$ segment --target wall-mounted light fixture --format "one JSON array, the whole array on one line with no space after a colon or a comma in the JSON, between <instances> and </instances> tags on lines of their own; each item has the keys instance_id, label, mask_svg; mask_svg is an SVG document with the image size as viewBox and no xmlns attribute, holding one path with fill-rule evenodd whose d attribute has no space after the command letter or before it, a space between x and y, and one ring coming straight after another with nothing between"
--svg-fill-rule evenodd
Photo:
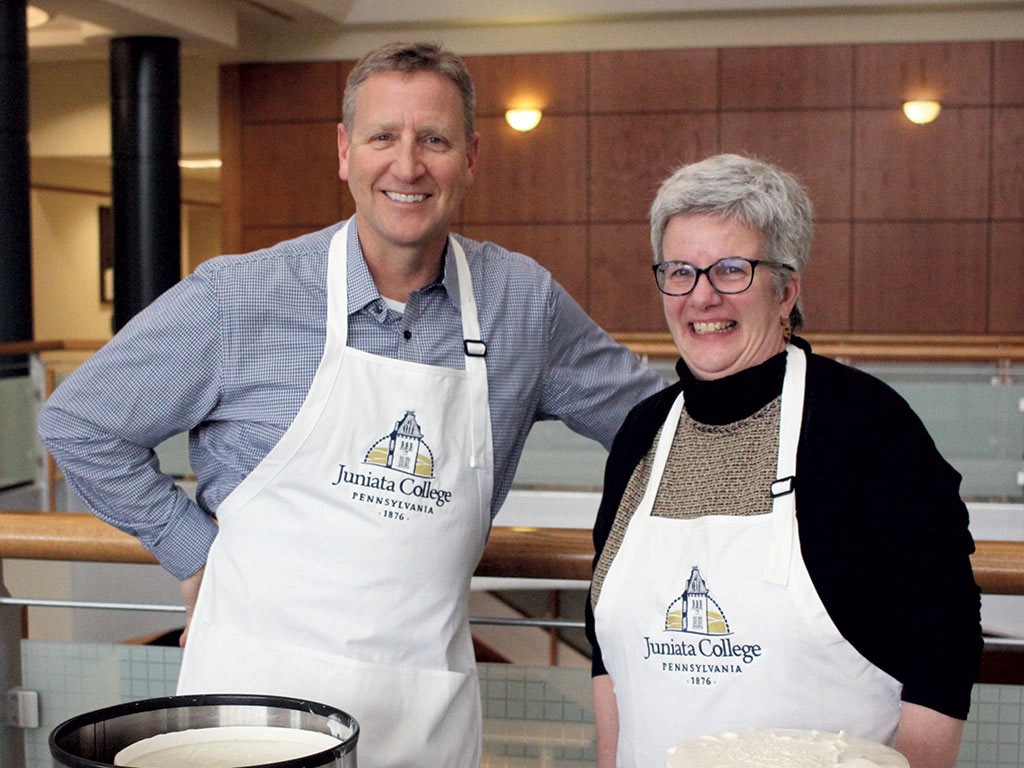
<instances>
[{"instance_id":1,"label":"wall-mounted light fixture","mask_svg":"<svg viewBox=\"0 0 1024 768\"><path fill-rule=\"evenodd\" d=\"M215 158L211 159L183 159L178 162L179 167L183 169L199 170L204 169L218 169L222 167L222 160Z\"/></svg>"},{"instance_id":2,"label":"wall-mounted light fixture","mask_svg":"<svg viewBox=\"0 0 1024 768\"><path fill-rule=\"evenodd\" d=\"M903 109L904 113L909 120L917 124L926 124L931 122L936 119L941 110L941 106L939 102L931 100L919 100L915 101L908 101L903 104Z\"/></svg>"},{"instance_id":3,"label":"wall-mounted light fixture","mask_svg":"<svg viewBox=\"0 0 1024 768\"><path fill-rule=\"evenodd\" d=\"M505 112L506 120L510 126L516 130L524 132L529 131L536 127L540 121L542 116L542 111L539 109L511 109Z\"/></svg>"},{"instance_id":4,"label":"wall-mounted light fixture","mask_svg":"<svg viewBox=\"0 0 1024 768\"><path fill-rule=\"evenodd\" d=\"M29 4L26 8L26 25L28 29L34 29L46 23L50 17L48 13L44 10Z\"/></svg>"}]
</instances>

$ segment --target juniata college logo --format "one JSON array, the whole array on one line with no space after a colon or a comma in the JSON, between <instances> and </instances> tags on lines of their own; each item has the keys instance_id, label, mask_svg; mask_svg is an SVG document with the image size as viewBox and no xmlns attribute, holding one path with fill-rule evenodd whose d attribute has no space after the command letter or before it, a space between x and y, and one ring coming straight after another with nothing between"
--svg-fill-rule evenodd
<instances>
[{"instance_id":1,"label":"juniata college logo","mask_svg":"<svg viewBox=\"0 0 1024 768\"><path fill-rule=\"evenodd\" d=\"M369 449L363 462L365 464L382 466L420 477L433 477L433 455L429 447L423 440L422 430L417 422L413 411L406 411L405 416L399 419L390 433L382 437Z\"/></svg>"},{"instance_id":2,"label":"juniata college logo","mask_svg":"<svg viewBox=\"0 0 1024 768\"><path fill-rule=\"evenodd\" d=\"M395 422L392 430L375 441L367 450L361 465L367 469L350 469L343 463L338 465L337 477L330 485L351 492L351 499L364 505L379 516L390 520L405 521L411 517L433 515L452 500L452 492L436 487L434 479L435 462L433 454L416 419L415 412L410 410ZM374 466L387 471L382 473L373 471Z\"/></svg>"},{"instance_id":3,"label":"juniata college logo","mask_svg":"<svg viewBox=\"0 0 1024 768\"><path fill-rule=\"evenodd\" d=\"M710 595L705 582L697 566L693 566L685 591L670 604L666 612L665 631L687 632L706 635L717 635L730 634L728 623L720 606Z\"/></svg>"},{"instance_id":4,"label":"juniata college logo","mask_svg":"<svg viewBox=\"0 0 1024 768\"><path fill-rule=\"evenodd\" d=\"M657 632L643 637L644 646L642 650L644 661L658 665L662 673L681 673L682 682L690 685L709 686L744 673L750 666L763 656L760 644L737 642L724 611L711 594L699 568L694 565L683 592L667 605L660 636Z\"/></svg>"}]
</instances>

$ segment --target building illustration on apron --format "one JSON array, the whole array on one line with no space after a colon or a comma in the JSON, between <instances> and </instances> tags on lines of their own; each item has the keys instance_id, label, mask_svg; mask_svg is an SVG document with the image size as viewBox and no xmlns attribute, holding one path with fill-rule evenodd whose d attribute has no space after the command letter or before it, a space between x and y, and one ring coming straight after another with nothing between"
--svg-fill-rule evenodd
<instances>
[{"instance_id":1,"label":"building illustration on apron","mask_svg":"<svg viewBox=\"0 0 1024 768\"><path fill-rule=\"evenodd\" d=\"M701 575L698 566L694 565L685 591L669 605L666 615L665 631L688 632L698 634L730 634L728 622L722 609L710 594L704 579Z\"/></svg>"},{"instance_id":2,"label":"building illustration on apron","mask_svg":"<svg viewBox=\"0 0 1024 768\"><path fill-rule=\"evenodd\" d=\"M393 430L382 438L368 451L363 463L381 466L421 477L433 477L434 458L431 450L423 438L423 434L414 411L406 411L405 415L397 421Z\"/></svg>"}]
</instances>

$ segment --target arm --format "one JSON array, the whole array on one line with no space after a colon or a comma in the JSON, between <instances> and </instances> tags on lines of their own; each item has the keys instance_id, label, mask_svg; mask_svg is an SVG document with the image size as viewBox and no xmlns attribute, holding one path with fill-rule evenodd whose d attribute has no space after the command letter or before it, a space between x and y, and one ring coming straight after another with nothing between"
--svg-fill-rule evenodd
<instances>
[{"instance_id":1,"label":"arm","mask_svg":"<svg viewBox=\"0 0 1024 768\"><path fill-rule=\"evenodd\" d=\"M179 639L179 645L184 648L187 640L187 636L189 631L203 577L205 570L205 566L194 574L180 582L180 588L184 605L186 609L186 622L184 630Z\"/></svg>"},{"instance_id":2,"label":"arm","mask_svg":"<svg viewBox=\"0 0 1024 768\"><path fill-rule=\"evenodd\" d=\"M592 683L597 751L596 768L615 768L616 758L618 731L618 719L616 698L610 675L601 675L593 678Z\"/></svg>"},{"instance_id":3,"label":"arm","mask_svg":"<svg viewBox=\"0 0 1024 768\"><path fill-rule=\"evenodd\" d=\"M816 589L839 631L864 657L902 683L902 706L917 705L959 720L966 719L982 644L979 593L972 576L970 560L973 544L968 528L968 511L959 496L959 475L942 458L920 420L903 399L878 379L813 356L808 369L808 388L797 473L802 480L797 512L803 554ZM887 601L863 600L863 594L890 588L893 598ZM878 633L878 626L914 626L914 633ZM835 536L837 521L843 521L843 537ZM865 568L865 553L876 566Z\"/></svg>"},{"instance_id":4,"label":"arm","mask_svg":"<svg viewBox=\"0 0 1024 768\"><path fill-rule=\"evenodd\" d=\"M214 521L190 499L171 477L161 473L153 447L172 435L192 428L204 420L217 402L220 379L220 327L216 295L210 280L193 275L167 292L134 319L106 345L67 379L41 409L38 422L40 438L62 469L68 481L98 517L137 538L178 579L193 575L203 564L217 530Z\"/></svg>"},{"instance_id":5,"label":"arm","mask_svg":"<svg viewBox=\"0 0 1024 768\"><path fill-rule=\"evenodd\" d=\"M552 280L550 302L550 318L547 371L539 408L541 418L558 418L577 433L596 440L608 448L630 410L643 399L663 389L666 383L662 377L644 364L627 348L617 343L588 316L560 285Z\"/></svg>"},{"instance_id":6,"label":"arm","mask_svg":"<svg viewBox=\"0 0 1024 768\"><path fill-rule=\"evenodd\" d=\"M953 718L922 706L904 702L902 706L896 738L896 747L908 760L911 768L953 768L956 763L964 725L964 721Z\"/></svg>"}]
</instances>

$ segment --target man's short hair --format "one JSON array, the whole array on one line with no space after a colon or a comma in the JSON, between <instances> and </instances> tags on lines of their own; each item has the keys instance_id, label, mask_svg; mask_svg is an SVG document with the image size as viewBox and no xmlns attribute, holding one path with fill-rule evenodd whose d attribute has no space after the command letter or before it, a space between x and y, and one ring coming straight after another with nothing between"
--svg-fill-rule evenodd
<instances>
[{"instance_id":1,"label":"man's short hair","mask_svg":"<svg viewBox=\"0 0 1024 768\"><path fill-rule=\"evenodd\" d=\"M357 97L363 83L373 74L392 72L407 74L420 71L435 72L449 78L457 87L462 100L466 138L470 139L474 133L475 90L471 75L460 57L436 44L428 43L390 43L368 53L359 60L347 79L343 102L343 123L347 131L352 132Z\"/></svg>"}]
</instances>

